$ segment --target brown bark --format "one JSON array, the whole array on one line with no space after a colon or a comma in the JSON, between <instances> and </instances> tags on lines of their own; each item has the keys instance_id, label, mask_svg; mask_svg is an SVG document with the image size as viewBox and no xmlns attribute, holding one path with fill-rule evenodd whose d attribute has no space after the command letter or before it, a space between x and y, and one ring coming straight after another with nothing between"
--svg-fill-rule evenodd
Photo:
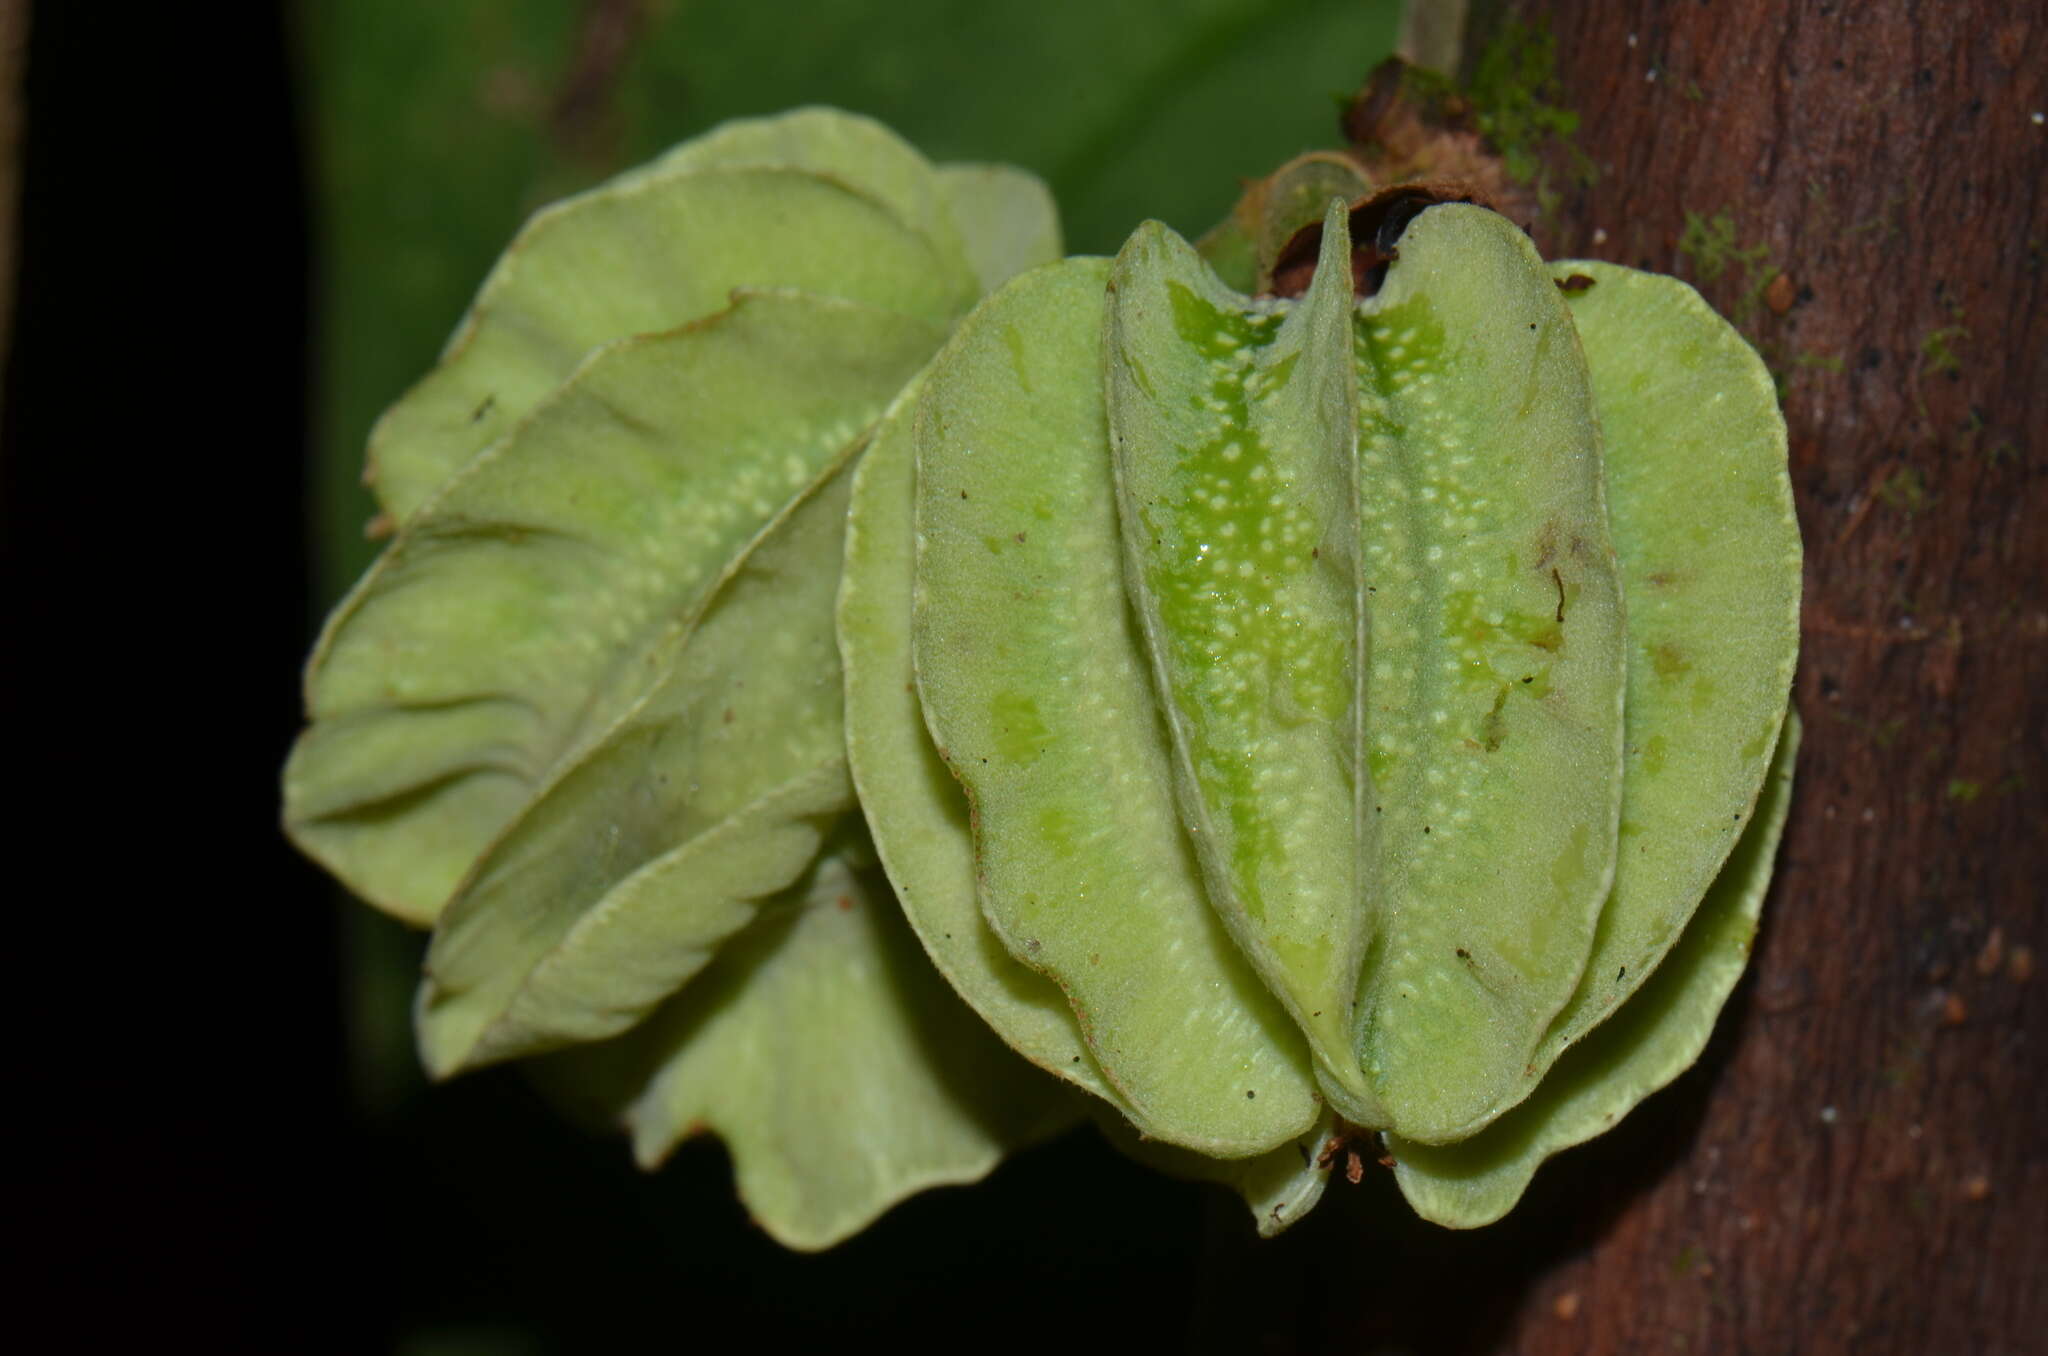
<instances>
[{"instance_id":1,"label":"brown bark","mask_svg":"<svg viewBox=\"0 0 2048 1356\"><path fill-rule=\"evenodd\" d=\"M1794 481L1807 552L1803 652L1794 697L1807 725L1795 806L1752 970L1701 1065L1603 1139L1553 1160L1514 1217L1492 1229L1454 1236L1412 1221L1383 1177L1336 1197L1281 1246L1218 1260L1272 1301L1269 1313L1206 1325L1209 1344L1351 1351L2023 1352L2048 1334L2048 1042L2037 965L2048 893L2048 513L2048 328L2040 321L2048 151L2048 20L2027 3L1580 2L1512 5L1474 20L1468 53L1522 21L1555 38L1557 100L1581 117L1576 135L1542 148L1544 209L1530 225L1546 256L1588 255L1686 276L1746 332L1783 378Z\"/></svg>"}]
</instances>

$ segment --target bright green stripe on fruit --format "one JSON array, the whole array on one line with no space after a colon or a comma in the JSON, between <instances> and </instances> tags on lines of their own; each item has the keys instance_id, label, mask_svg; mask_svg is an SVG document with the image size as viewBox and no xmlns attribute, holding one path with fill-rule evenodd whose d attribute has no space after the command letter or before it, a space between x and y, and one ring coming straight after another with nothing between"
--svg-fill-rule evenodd
<instances>
[{"instance_id":1,"label":"bright green stripe on fruit","mask_svg":"<svg viewBox=\"0 0 2048 1356\"><path fill-rule=\"evenodd\" d=\"M1351 1008L1368 920L1357 876L1355 681L1361 644L1356 581L1355 396L1350 355L1352 289L1346 212L1336 203L1328 215L1322 256L1310 292L1293 308L1262 307L1222 286L1190 246L1157 222L1139 228L1118 258L1108 332L1110 414L1129 576L1173 735L1180 802L1214 902L1244 949L1309 1034L1325 1067L1357 1085L1350 1052Z\"/></svg>"},{"instance_id":2,"label":"bright green stripe on fruit","mask_svg":"<svg viewBox=\"0 0 2048 1356\"><path fill-rule=\"evenodd\" d=\"M1358 1051L1395 1131L1437 1143L1468 1135L1524 1094L1538 1041L1579 980L1612 875L1621 784L1623 613L1602 498L1599 436L1583 357L1558 291L1525 237L1502 217L1474 206L1429 208L1408 227L1382 290L1357 312L1362 561L1369 629L1364 726L1369 768L1383 921L1367 969Z\"/></svg>"},{"instance_id":3,"label":"bright green stripe on fruit","mask_svg":"<svg viewBox=\"0 0 2048 1356\"><path fill-rule=\"evenodd\" d=\"M1398 1184L1418 1214L1450 1227L1475 1227L1497 1220L1513 1207L1540 1164L1549 1156L1604 1132L1642 1101L1692 1065L1706 1044L1721 1007L1744 971L1786 817L1800 732L1796 714L1787 718L1755 813L1678 942L1647 982L1604 1022L1559 1058L1529 1098L1474 1137L1453 1145L1428 1146L1390 1137Z\"/></svg>"},{"instance_id":4,"label":"bright green stripe on fruit","mask_svg":"<svg viewBox=\"0 0 2048 1356\"><path fill-rule=\"evenodd\" d=\"M918 417L916 671L933 739L972 802L980 896L987 918L1015 957L1051 976L1066 992L1103 1073L1159 1138L1214 1154L1239 1157L1272 1148L1309 1125L1319 1109L1298 1033L1234 948L1209 906L1173 805L1168 751L1125 596L1101 384L1103 261L1072 260L1023 275L971 315L935 364Z\"/></svg>"}]
</instances>

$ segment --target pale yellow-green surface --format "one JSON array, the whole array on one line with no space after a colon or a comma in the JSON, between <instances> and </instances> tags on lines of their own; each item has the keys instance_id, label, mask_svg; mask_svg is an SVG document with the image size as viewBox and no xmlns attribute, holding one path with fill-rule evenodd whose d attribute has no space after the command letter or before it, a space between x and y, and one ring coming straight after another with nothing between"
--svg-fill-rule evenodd
<instances>
[{"instance_id":1,"label":"pale yellow-green surface","mask_svg":"<svg viewBox=\"0 0 2048 1356\"><path fill-rule=\"evenodd\" d=\"M1208 904L1173 806L1169 759L1141 646L1126 607L1101 385L1103 261L1072 260L1018 277L970 316L935 364L918 412L914 660L929 730L971 800L980 904L1010 953L1054 979L1067 994L1102 1072L1157 1137L1219 1155L1242 1156L1272 1148L1312 1123L1318 1107L1299 1034L1232 945Z\"/></svg>"},{"instance_id":2,"label":"pale yellow-green surface","mask_svg":"<svg viewBox=\"0 0 2048 1356\"><path fill-rule=\"evenodd\" d=\"M875 119L840 109L812 105L766 116L730 120L611 181L612 189L680 171L712 169L781 168L812 174L861 190L887 207L899 220L951 256L960 256L961 248L934 165L915 147Z\"/></svg>"},{"instance_id":3,"label":"pale yellow-green surface","mask_svg":"<svg viewBox=\"0 0 2048 1356\"><path fill-rule=\"evenodd\" d=\"M368 472L386 510L402 522L437 484L512 428L533 405L563 382L593 348L624 336L664 331L719 311L735 289L786 289L867 303L944 327L972 302L975 291L964 264L906 226L880 202L854 189L800 170L713 169L647 178L545 210L521 233L495 268L439 367L386 413L372 434Z\"/></svg>"},{"instance_id":4,"label":"pale yellow-green surface","mask_svg":"<svg viewBox=\"0 0 2048 1356\"><path fill-rule=\"evenodd\" d=\"M286 820L297 842L366 899L413 922L430 922L476 858L576 752L606 729L660 678L659 664L745 545L794 494L852 446L937 345L943 333L923 320L846 301L749 293L710 320L667 334L623 341L605 350L507 439L470 463L419 511L330 620L307 676L308 728L286 767Z\"/></svg>"},{"instance_id":5,"label":"pale yellow-green surface","mask_svg":"<svg viewBox=\"0 0 2048 1356\"><path fill-rule=\"evenodd\" d=\"M369 477L383 507L397 521L409 515L438 483L511 428L596 347L624 336L670 329L720 310L734 288L783 288L860 300L947 322L969 306L977 290L938 172L916 149L874 120L832 109L804 108L775 116L731 121L597 187L542 210L522 229L495 265L443 353L440 365L381 417L369 440Z\"/></svg>"},{"instance_id":6,"label":"pale yellow-green surface","mask_svg":"<svg viewBox=\"0 0 2048 1356\"><path fill-rule=\"evenodd\" d=\"M1130 1107L1100 1075L1071 1007L1054 982L1011 956L980 913L967 799L930 740L915 687L912 653L915 480L913 418L920 386L914 383L882 422L856 471L839 605L839 642L845 669L848 761L879 856L909 922L937 966L971 1007L1025 1058L1130 1112Z\"/></svg>"},{"instance_id":7,"label":"pale yellow-green surface","mask_svg":"<svg viewBox=\"0 0 2048 1356\"><path fill-rule=\"evenodd\" d=\"M1474 1227L1495 1221L1512 1208L1545 1158L1603 1132L1694 1063L1711 1035L1716 1018L1746 966L1789 805L1800 730L1797 715L1789 715L1760 798L1738 843L1678 941L1646 984L1556 1060L1532 1095L1471 1139L1447 1146L1420 1145L1389 1136L1399 1187L1420 1215L1450 1227Z\"/></svg>"},{"instance_id":8,"label":"pale yellow-green surface","mask_svg":"<svg viewBox=\"0 0 2048 1356\"><path fill-rule=\"evenodd\" d=\"M815 856L823 830L855 803L845 769L843 704L832 618L851 476L842 461L750 547L671 654L658 655L659 683L535 797L467 877L437 924L416 1011L426 1067L439 1074L618 1033L683 984L755 913L760 900L790 885Z\"/></svg>"},{"instance_id":9,"label":"pale yellow-green surface","mask_svg":"<svg viewBox=\"0 0 2048 1356\"><path fill-rule=\"evenodd\" d=\"M965 163L938 166L937 187L968 263L984 293L991 292L1018 272L1062 257L1059 211L1044 183L1034 175L1009 165Z\"/></svg>"},{"instance_id":10,"label":"pale yellow-green surface","mask_svg":"<svg viewBox=\"0 0 2048 1356\"><path fill-rule=\"evenodd\" d=\"M1425 209L1406 229L1381 291L1358 307L1361 553L1369 631L1364 732L1377 844L1368 882L1377 891L1381 925L1366 963L1358 1055L1395 1131L1437 1143L1469 1135L1522 1096L1542 1033L1577 985L1612 878L1621 789L1624 616L1601 490L1600 440L1585 361L1558 290L1525 236L1502 216L1454 203Z\"/></svg>"},{"instance_id":11,"label":"pale yellow-green surface","mask_svg":"<svg viewBox=\"0 0 2048 1356\"><path fill-rule=\"evenodd\" d=\"M1588 358L1605 443L1610 520L1628 602L1628 682L1623 806L1615 880L1580 987L1553 1024L1536 1059L1539 1071L1643 982L1672 945L1746 825L1783 721L1798 647L1802 549L1787 470L1786 438L1771 375L1750 345L1689 286L1676 279L1603 263L1567 261L1550 265L1554 277L1594 279L1565 295Z\"/></svg>"},{"instance_id":12,"label":"pale yellow-green surface","mask_svg":"<svg viewBox=\"0 0 2048 1356\"><path fill-rule=\"evenodd\" d=\"M740 1196L759 1226L784 1246L815 1250L840 1242L908 1195L933 1186L978 1180L1011 1151L1074 1120L1072 1095L1012 1056L956 998L926 960L864 851L828 851L794 888L764 902L760 917L725 946L704 974L615 1048L591 1047L593 1082L636 1086L621 1114L642 1165L653 1168L687 1137L704 1130L720 1136L732 1156Z\"/></svg>"}]
</instances>

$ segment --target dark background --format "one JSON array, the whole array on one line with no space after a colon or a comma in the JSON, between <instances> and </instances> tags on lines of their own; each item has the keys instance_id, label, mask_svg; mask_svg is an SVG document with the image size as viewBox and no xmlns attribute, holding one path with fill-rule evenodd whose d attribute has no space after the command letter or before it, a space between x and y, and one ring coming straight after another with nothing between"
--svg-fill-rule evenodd
<instances>
[{"instance_id":1,"label":"dark background","mask_svg":"<svg viewBox=\"0 0 2048 1356\"><path fill-rule=\"evenodd\" d=\"M299 506L306 477L307 237L299 140L276 14L207 35L170 16L39 4L27 60L16 303L0 433L5 711L11 742L9 944L16 1121L29 1138L12 1156L24 1332L62 1333L67 1350L104 1350L181 1335L224 1350L372 1349L393 1308L371 1225L392 1203L343 1094L334 911L276 833L272 774L298 721L291 675L310 624L309 555Z\"/></svg>"}]
</instances>

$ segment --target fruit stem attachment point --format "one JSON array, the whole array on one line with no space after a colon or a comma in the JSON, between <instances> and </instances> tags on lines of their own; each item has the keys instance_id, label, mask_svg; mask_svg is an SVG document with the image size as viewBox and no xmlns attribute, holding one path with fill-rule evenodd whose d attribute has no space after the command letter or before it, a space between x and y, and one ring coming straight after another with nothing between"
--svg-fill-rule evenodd
<instances>
[{"instance_id":1,"label":"fruit stem attachment point","mask_svg":"<svg viewBox=\"0 0 2048 1356\"><path fill-rule=\"evenodd\" d=\"M1398 241L1409 224L1426 208L1443 203L1471 203L1492 208L1475 186L1457 180L1398 184L1352 202L1349 220L1354 294L1361 298L1374 295L1385 280L1387 266L1398 257ZM1317 220L1301 228L1284 244L1273 265L1271 295L1288 298L1301 297L1308 289L1320 251L1324 225Z\"/></svg>"}]
</instances>

